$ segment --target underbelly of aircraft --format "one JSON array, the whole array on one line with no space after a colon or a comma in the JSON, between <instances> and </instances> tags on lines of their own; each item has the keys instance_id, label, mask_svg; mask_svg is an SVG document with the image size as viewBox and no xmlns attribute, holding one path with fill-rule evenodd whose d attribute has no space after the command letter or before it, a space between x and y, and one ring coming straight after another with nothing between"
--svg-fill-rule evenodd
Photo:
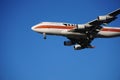
<instances>
[{"instance_id":1,"label":"underbelly of aircraft","mask_svg":"<svg viewBox=\"0 0 120 80\"><path fill-rule=\"evenodd\" d=\"M86 34L77 32L71 32L67 29L58 29L44 28L46 29L42 28L44 29L38 29L37 32L41 33L45 33L49 35L56 35L63 36L72 37L85 38L87 37ZM99 38L106 38L113 37L120 36L120 32L116 32L106 31L102 31L98 32L98 33L96 37Z\"/></svg>"},{"instance_id":2,"label":"underbelly of aircraft","mask_svg":"<svg viewBox=\"0 0 120 80\"><path fill-rule=\"evenodd\" d=\"M66 36L77 36L81 38L87 37L86 36L86 35L82 33L74 32L69 32L66 28L65 30L61 29L51 29L47 28L49 29L40 29L36 31L40 33L45 33L49 35L53 35Z\"/></svg>"},{"instance_id":3,"label":"underbelly of aircraft","mask_svg":"<svg viewBox=\"0 0 120 80\"><path fill-rule=\"evenodd\" d=\"M106 31L100 31L97 36L98 37L103 38L107 38L120 36L120 32L116 32Z\"/></svg>"}]
</instances>

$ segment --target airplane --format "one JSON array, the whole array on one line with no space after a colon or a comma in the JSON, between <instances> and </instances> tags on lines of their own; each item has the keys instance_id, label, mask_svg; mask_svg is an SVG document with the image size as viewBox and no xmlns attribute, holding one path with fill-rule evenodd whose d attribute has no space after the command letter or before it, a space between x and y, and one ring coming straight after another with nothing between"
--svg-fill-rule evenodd
<instances>
[{"instance_id":1,"label":"airplane","mask_svg":"<svg viewBox=\"0 0 120 80\"><path fill-rule=\"evenodd\" d=\"M36 32L43 34L44 39L46 39L46 35L54 35L67 37L69 39L68 41L64 41L64 45L66 46L70 46L74 45L74 50L79 50L87 48L93 48L95 47L91 45L91 42L96 38L108 38L119 37L120 35L120 28L114 27L106 27L104 26L111 22L115 20L116 18L117 20L117 15L120 14L120 8L112 12L105 15L99 16L94 20L86 23L84 24L73 24L69 23L57 22L42 22L32 27L31 29Z\"/></svg>"}]
</instances>

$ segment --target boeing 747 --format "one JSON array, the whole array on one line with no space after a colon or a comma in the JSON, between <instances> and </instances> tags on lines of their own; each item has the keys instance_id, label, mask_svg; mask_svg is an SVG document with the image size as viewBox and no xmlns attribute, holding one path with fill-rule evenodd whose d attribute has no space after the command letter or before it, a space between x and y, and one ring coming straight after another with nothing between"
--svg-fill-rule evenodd
<instances>
[{"instance_id":1,"label":"boeing 747","mask_svg":"<svg viewBox=\"0 0 120 80\"><path fill-rule=\"evenodd\" d=\"M105 25L115 20L116 18L117 20L117 15L120 14L120 9L118 9L114 11L105 15L99 16L94 20L86 23L84 24L74 24L68 23L52 22L43 22L36 25L32 27L32 30L39 33L43 34L44 38L45 39L46 39L46 35L55 35L67 37L70 40L68 41L64 41L64 45L66 46L70 46L74 45L74 50L80 50L86 48L93 48L95 47L91 45L91 42L96 38L106 38L119 37L120 35L120 28L112 27L106 27L102 25Z\"/></svg>"}]
</instances>

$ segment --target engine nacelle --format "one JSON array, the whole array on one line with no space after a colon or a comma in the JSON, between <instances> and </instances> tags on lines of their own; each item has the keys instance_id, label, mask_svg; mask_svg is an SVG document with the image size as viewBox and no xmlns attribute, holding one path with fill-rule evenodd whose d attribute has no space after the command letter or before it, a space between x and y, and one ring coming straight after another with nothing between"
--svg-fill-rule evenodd
<instances>
[{"instance_id":1,"label":"engine nacelle","mask_svg":"<svg viewBox=\"0 0 120 80\"><path fill-rule=\"evenodd\" d=\"M87 27L84 25L79 25L78 24L77 29L85 29Z\"/></svg>"},{"instance_id":2,"label":"engine nacelle","mask_svg":"<svg viewBox=\"0 0 120 80\"><path fill-rule=\"evenodd\" d=\"M77 25L77 29L82 29L80 30L89 28L93 25L87 24L79 25L81 24Z\"/></svg>"},{"instance_id":3,"label":"engine nacelle","mask_svg":"<svg viewBox=\"0 0 120 80\"><path fill-rule=\"evenodd\" d=\"M74 47L74 50L78 50L82 49L82 46L78 44L77 43Z\"/></svg>"},{"instance_id":4,"label":"engine nacelle","mask_svg":"<svg viewBox=\"0 0 120 80\"><path fill-rule=\"evenodd\" d=\"M71 41L64 41L64 46L70 46L75 44Z\"/></svg>"},{"instance_id":5,"label":"engine nacelle","mask_svg":"<svg viewBox=\"0 0 120 80\"><path fill-rule=\"evenodd\" d=\"M109 15L105 16L107 15L103 16L98 16L98 20L100 21L104 21L114 18L113 16L107 16Z\"/></svg>"}]
</instances>

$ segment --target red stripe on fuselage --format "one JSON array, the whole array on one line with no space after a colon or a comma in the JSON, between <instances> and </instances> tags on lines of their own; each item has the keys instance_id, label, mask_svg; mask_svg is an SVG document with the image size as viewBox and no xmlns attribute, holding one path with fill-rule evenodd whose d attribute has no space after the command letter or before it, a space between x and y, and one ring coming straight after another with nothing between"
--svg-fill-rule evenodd
<instances>
[{"instance_id":1,"label":"red stripe on fuselage","mask_svg":"<svg viewBox=\"0 0 120 80\"><path fill-rule=\"evenodd\" d=\"M105 31L116 32L120 32L120 29L116 28L102 28L101 31Z\"/></svg>"},{"instance_id":2,"label":"red stripe on fuselage","mask_svg":"<svg viewBox=\"0 0 120 80\"><path fill-rule=\"evenodd\" d=\"M54 26L50 25L43 25L35 27L35 29L47 28L58 29L73 29L75 27L73 26L58 26L52 25Z\"/></svg>"},{"instance_id":3,"label":"red stripe on fuselage","mask_svg":"<svg viewBox=\"0 0 120 80\"><path fill-rule=\"evenodd\" d=\"M50 25L42 25L35 27L35 29L39 29L46 28L51 29L49 28L54 29L70 29L70 30L75 28L75 26L62 26ZM101 29L101 31L105 31L114 32L120 32L120 29L116 28L105 28L105 27Z\"/></svg>"}]
</instances>

